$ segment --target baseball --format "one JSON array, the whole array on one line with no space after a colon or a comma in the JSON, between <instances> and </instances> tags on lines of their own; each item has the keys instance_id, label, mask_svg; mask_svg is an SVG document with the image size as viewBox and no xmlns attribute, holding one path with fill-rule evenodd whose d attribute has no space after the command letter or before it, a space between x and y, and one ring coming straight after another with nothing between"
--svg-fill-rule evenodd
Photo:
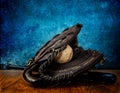
<instances>
[{"instance_id":1,"label":"baseball","mask_svg":"<svg viewBox=\"0 0 120 93\"><path fill-rule=\"evenodd\" d=\"M65 49L58 54L55 58L55 62L60 63L65 63L70 62L71 58L72 60L73 54L73 50L70 45L67 45Z\"/></svg>"}]
</instances>

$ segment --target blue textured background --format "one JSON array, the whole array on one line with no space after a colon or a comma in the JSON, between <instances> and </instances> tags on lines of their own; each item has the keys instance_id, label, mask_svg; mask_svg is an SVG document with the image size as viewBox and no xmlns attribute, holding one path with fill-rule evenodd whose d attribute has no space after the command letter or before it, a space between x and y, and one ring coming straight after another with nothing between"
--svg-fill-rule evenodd
<instances>
[{"instance_id":1,"label":"blue textured background","mask_svg":"<svg viewBox=\"0 0 120 93\"><path fill-rule=\"evenodd\" d=\"M90 48L94 50L95 49L99 50L99 51L104 53L104 54L107 59L103 68L120 68L120 63L119 59L120 51L120 0L0 0L0 21L1 25L0 36L0 53L1 61L0 59L1 64L9 64L20 65L24 66L28 60L29 58L33 57L39 48L43 45L55 35L61 32L66 28L76 24L77 23L82 23L83 27L80 34L79 35L78 40L79 38L79 45L80 45L86 49Z\"/></svg>"}]
</instances>

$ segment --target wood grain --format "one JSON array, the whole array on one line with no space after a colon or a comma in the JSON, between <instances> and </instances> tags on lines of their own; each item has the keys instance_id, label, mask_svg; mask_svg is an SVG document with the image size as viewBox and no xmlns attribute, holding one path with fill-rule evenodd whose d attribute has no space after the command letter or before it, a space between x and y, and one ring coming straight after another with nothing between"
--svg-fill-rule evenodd
<instances>
[{"instance_id":1,"label":"wood grain","mask_svg":"<svg viewBox=\"0 0 120 93\"><path fill-rule=\"evenodd\" d=\"M120 93L120 70L98 70L101 72L108 72L113 73L117 75L117 79L116 83L110 85L102 84L80 84L82 83L70 85L57 87L41 88L36 88L31 85L24 80L22 76L23 71L21 70L0 70L0 93Z\"/></svg>"}]
</instances>

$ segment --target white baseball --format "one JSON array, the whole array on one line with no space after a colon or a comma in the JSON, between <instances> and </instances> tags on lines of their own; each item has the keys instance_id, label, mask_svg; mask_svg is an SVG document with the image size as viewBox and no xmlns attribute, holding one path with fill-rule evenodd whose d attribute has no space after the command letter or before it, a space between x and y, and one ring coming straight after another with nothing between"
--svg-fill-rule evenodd
<instances>
[{"instance_id":1,"label":"white baseball","mask_svg":"<svg viewBox=\"0 0 120 93\"><path fill-rule=\"evenodd\" d=\"M73 54L73 50L70 45L67 45L65 49L58 54L55 58L55 62L60 63L65 63L70 62L71 58L72 60Z\"/></svg>"}]
</instances>

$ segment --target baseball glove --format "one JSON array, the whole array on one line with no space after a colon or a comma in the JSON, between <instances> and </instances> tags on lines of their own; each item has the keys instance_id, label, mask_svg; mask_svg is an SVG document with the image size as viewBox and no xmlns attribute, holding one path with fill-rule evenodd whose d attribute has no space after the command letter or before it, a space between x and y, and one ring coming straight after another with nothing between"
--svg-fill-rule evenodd
<instances>
[{"instance_id":1,"label":"baseball glove","mask_svg":"<svg viewBox=\"0 0 120 93\"><path fill-rule=\"evenodd\" d=\"M82 25L83 24L76 24L76 25L66 29L60 34L59 34L54 37L49 41L41 48L40 48L36 54L32 59L28 61L27 66L23 73L23 76L25 80L33 84L34 85L49 86L54 85L58 85L64 83L70 82L71 81L77 76L81 74L81 75L86 71L91 68L97 63L101 61L103 58L103 54L95 50L93 51L89 49L88 50L84 50L83 48L78 46L77 37L77 36L81 29ZM66 55L64 55L64 53L62 58L61 52L63 52L68 46L71 47L72 51L73 52L69 52L70 50L68 49L68 54ZM70 54L69 53L71 53L69 57L66 57ZM56 61L57 57L58 59L57 62ZM59 57L56 56L60 55L59 56ZM61 59L59 59L60 58L61 56ZM65 62L64 61L65 58ZM63 61L64 63L62 63Z\"/></svg>"}]
</instances>

